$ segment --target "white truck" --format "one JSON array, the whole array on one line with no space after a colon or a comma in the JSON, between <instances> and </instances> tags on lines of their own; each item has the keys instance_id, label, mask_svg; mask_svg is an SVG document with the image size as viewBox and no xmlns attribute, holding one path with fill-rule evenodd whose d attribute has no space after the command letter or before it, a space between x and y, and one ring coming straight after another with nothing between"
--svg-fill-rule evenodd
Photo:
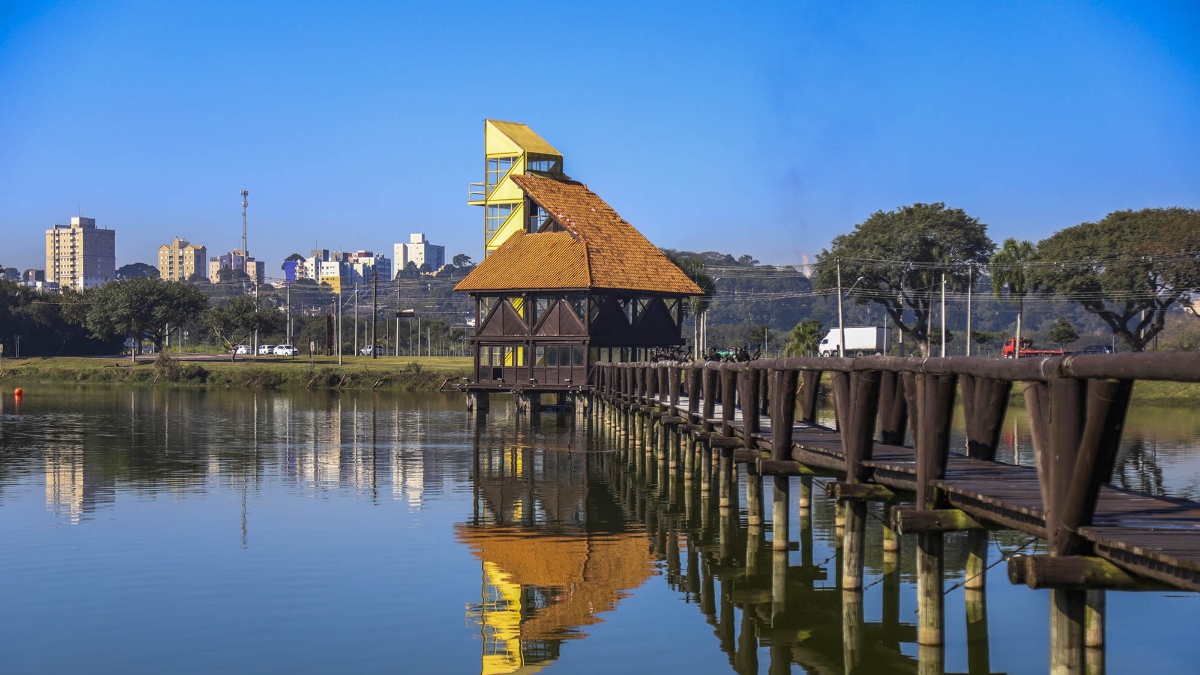
<instances>
[{"instance_id":1,"label":"white truck","mask_svg":"<svg viewBox=\"0 0 1200 675\"><path fill-rule=\"evenodd\" d=\"M889 331L881 327L869 326L865 327L844 327L846 345L844 356L850 357L887 354L890 348ZM839 329L835 328L829 331L819 346L818 353L823 357L839 356L840 333Z\"/></svg>"}]
</instances>

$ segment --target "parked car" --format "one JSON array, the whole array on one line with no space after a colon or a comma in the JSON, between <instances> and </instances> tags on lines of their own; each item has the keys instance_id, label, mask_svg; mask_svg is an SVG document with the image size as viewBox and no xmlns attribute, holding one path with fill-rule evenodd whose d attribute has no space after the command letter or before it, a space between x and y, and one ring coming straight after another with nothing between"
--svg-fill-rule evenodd
<instances>
[{"instance_id":1,"label":"parked car","mask_svg":"<svg viewBox=\"0 0 1200 675\"><path fill-rule=\"evenodd\" d=\"M368 356L372 355L372 345L368 345L363 347L359 351L360 355ZM384 348L378 345L374 345L374 354L377 356L385 356Z\"/></svg>"},{"instance_id":2,"label":"parked car","mask_svg":"<svg viewBox=\"0 0 1200 675\"><path fill-rule=\"evenodd\" d=\"M261 344L258 348L258 355L270 355L274 353L275 345L265 344Z\"/></svg>"},{"instance_id":3,"label":"parked car","mask_svg":"<svg viewBox=\"0 0 1200 675\"><path fill-rule=\"evenodd\" d=\"M274 347L273 354L279 356L297 356L301 353L298 349L291 345L284 344Z\"/></svg>"},{"instance_id":4,"label":"parked car","mask_svg":"<svg viewBox=\"0 0 1200 675\"><path fill-rule=\"evenodd\" d=\"M1111 345L1091 345L1084 348L1081 353L1084 354L1106 354L1113 353L1114 351Z\"/></svg>"},{"instance_id":5,"label":"parked car","mask_svg":"<svg viewBox=\"0 0 1200 675\"><path fill-rule=\"evenodd\" d=\"M236 346L234 353L237 355L248 355L252 354L250 345L241 344Z\"/></svg>"}]
</instances>

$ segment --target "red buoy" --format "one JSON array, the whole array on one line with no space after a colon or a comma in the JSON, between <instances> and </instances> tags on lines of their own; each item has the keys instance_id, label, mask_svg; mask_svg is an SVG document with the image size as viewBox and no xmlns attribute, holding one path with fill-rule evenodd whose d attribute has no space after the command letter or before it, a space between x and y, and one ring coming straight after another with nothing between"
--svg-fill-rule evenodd
<instances>
[{"instance_id":1,"label":"red buoy","mask_svg":"<svg viewBox=\"0 0 1200 675\"><path fill-rule=\"evenodd\" d=\"M23 396L23 392L22 388L19 387L14 390L14 397L15 399L20 400Z\"/></svg>"}]
</instances>

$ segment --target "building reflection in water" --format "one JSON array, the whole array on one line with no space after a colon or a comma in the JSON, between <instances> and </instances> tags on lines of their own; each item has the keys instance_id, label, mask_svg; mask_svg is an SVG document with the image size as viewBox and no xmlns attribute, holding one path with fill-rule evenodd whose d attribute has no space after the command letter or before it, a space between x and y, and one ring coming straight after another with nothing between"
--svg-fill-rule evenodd
<instances>
[{"instance_id":1,"label":"building reflection in water","mask_svg":"<svg viewBox=\"0 0 1200 675\"><path fill-rule=\"evenodd\" d=\"M478 627L482 640L481 673L536 673L558 657L563 641L587 636L583 628L603 620L597 615L615 609L618 602L655 572L644 528L628 524L624 506L617 499L607 475L605 459L595 453L569 450L567 435L534 440L531 433L476 442L473 471L474 514L470 522L456 526L456 537L481 563L481 600L468 606L467 617Z\"/></svg>"}]
</instances>

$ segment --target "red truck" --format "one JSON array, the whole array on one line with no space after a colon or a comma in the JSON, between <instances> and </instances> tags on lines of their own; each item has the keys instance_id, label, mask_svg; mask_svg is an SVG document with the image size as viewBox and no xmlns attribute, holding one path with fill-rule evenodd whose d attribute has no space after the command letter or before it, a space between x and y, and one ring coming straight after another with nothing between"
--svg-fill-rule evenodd
<instances>
[{"instance_id":1,"label":"red truck","mask_svg":"<svg viewBox=\"0 0 1200 675\"><path fill-rule=\"evenodd\" d=\"M1021 339L1020 357L1048 356L1060 356L1064 354L1064 351L1060 349L1033 349L1032 339ZM1014 358L1016 349L1016 338L1009 338L1003 346L1002 353L1002 358Z\"/></svg>"}]
</instances>

